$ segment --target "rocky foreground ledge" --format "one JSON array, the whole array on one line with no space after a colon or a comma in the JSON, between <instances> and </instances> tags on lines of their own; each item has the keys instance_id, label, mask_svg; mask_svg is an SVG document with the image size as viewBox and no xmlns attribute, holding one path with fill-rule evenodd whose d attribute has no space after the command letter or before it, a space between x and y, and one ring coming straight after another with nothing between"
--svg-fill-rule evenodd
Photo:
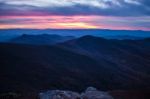
<instances>
[{"instance_id":1,"label":"rocky foreground ledge","mask_svg":"<svg viewBox=\"0 0 150 99\"><path fill-rule=\"evenodd\" d=\"M52 90L45 92L40 93L39 95L40 99L113 99L113 97L106 92L100 91L93 87L89 87L85 90L86 91L80 94L76 92L70 91L56 90Z\"/></svg>"}]
</instances>

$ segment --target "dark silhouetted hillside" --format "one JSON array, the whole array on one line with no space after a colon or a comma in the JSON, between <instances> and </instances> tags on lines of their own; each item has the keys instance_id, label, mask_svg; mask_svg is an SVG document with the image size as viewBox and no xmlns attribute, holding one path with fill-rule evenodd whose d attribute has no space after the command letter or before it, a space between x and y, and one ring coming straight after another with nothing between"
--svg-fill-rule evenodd
<instances>
[{"instance_id":1,"label":"dark silhouetted hillside","mask_svg":"<svg viewBox=\"0 0 150 99\"><path fill-rule=\"evenodd\" d=\"M86 56L78 54L68 51L55 47L49 46L38 46L28 45L6 44L0 44L0 75L1 79L0 86L0 91L4 92L5 91L36 91L53 88L58 88L82 90L83 87L83 90L86 86L91 85L97 85L101 86L105 78L103 75L99 75L99 72L104 73L100 66L97 62Z\"/></svg>"},{"instance_id":2,"label":"dark silhouetted hillside","mask_svg":"<svg viewBox=\"0 0 150 99\"><path fill-rule=\"evenodd\" d=\"M140 87L147 85L149 88L150 76L150 41L149 39L139 40L107 40L99 37L89 36L85 36L78 39L68 41L59 45L57 46L59 46L73 52L88 56L97 61L100 65L105 67L108 70L106 72L112 73L111 78L107 79L109 83L115 83L123 86L127 86L131 83L132 87L136 86L138 84L143 85ZM105 75L106 79L108 75Z\"/></svg>"},{"instance_id":3,"label":"dark silhouetted hillside","mask_svg":"<svg viewBox=\"0 0 150 99\"><path fill-rule=\"evenodd\" d=\"M1 80L0 85L1 91L11 91L15 90L20 91L36 91L48 89L66 89L77 90L79 91L84 89L88 86L93 86L101 90L114 90L119 89L123 90L136 89L150 89L150 65L149 67L150 61L150 43L149 39L139 40L107 40L102 38L90 36L85 36L80 38L64 42L55 46L37 46L33 45L11 44L0 44L0 72Z\"/></svg>"}]
</instances>

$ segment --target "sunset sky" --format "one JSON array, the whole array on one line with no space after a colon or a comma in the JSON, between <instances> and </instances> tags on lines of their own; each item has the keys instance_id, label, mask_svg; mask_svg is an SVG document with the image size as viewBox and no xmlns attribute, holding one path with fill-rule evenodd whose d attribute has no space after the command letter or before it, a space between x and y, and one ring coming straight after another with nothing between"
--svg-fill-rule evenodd
<instances>
[{"instance_id":1,"label":"sunset sky","mask_svg":"<svg viewBox=\"0 0 150 99\"><path fill-rule=\"evenodd\" d=\"M126 30L150 30L150 0L0 0L0 29L14 29L18 28L29 29L105 29Z\"/></svg>"}]
</instances>

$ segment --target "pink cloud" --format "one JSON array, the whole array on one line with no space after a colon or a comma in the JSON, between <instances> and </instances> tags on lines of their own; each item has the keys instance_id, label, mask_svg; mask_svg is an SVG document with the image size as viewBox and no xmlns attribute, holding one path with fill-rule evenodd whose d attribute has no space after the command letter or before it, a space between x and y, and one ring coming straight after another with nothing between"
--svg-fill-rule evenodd
<instances>
[{"instance_id":1,"label":"pink cloud","mask_svg":"<svg viewBox=\"0 0 150 99\"><path fill-rule=\"evenodd\" d=\"M145 18L137 17L138 18L128 17L124 18L120 17L113 17L107 16L109 17L103 16L78 16L80 15L72 16L60 16L52 15L48 16L49 15L45 16L0 16L0 29L20 28L24 28L41 29L46 29L50 28L57 29L107 29L124 30L150 30L149 25L149 24L141 26L135 25L140 23L145 24L149 22L149 17L143 17Z\"/></svg>"}]
</instances>

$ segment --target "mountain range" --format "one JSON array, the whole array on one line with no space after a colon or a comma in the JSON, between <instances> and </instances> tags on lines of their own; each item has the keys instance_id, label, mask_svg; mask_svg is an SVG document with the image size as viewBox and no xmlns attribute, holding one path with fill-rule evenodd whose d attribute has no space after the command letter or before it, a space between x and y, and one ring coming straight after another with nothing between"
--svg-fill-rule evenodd
<instances>
[{"instance_id":1,"label":"mountain range","mask_svg":"<svg viewBox=\"0 0 150 99\"><path fill-rule=\"evenodd\" d=\"M88 86L94 86L102 90L115 90L146 89L150 89L150 66L149 68L150 60L150 39L138 40L110 40L98 37L91 36L87 35L82 37L55 44L56 45L48 45L26 44L10 43L12 42L6 43L1 43L0 46L0 74L1 78L0 87L2 92L17 91L25 91L23 92L37 91L49 89L57 89L55 88L63 89L67 89L80 91L81 90Z\"/></svg>"},{"instance_id":2,"label":"mountain range","mask_svg":"<svg viewBox=\"0 0 150 99\"><path fill-rule=\"evenodd\" d=\"M24 34L20 36L18 36L7 41L8 42L13 43L24 44L39 45L51 45L62 42L76 38L72 36L62 36L54 34L48 35L50 34L46 34L34 35Z\"/></svg>"},{"instance_id":3,"label":"mountain range","mask_svg":"<svg viewBox=\"0 0 150 99\"><path fill-rule=\"evenodd\" d=\"M134 39L132 38L137 39L138 37L138 39L150 37L150 32L148 31L144 31L136 30L138 31L134 30L136 31L128 30L116 30L100 29L1 29L0 32L0 42L4 42L9 40L15 38L24 34L31 35L40 35L44 34L53 35L53 34L57 35L66 36L70 35L75 37L79 37L87 35L91 35L101 37L109 38L114 39L114 38L117 39L121 39L119 38L125 39L129 39L127 38Z\"/></svg>"},{"instance_id":4,"label":"mountain range","mask_svg":"<svg viewBox=\"0 0 150 99\"><path fill-rule=\"evenodd\" d=\"M114 36L108 36L104 37L107 39L111 39L124 40L140 40L148 38L149 37L140 37L127 35L116 35Z\"/></svg>"}]
</instances>

